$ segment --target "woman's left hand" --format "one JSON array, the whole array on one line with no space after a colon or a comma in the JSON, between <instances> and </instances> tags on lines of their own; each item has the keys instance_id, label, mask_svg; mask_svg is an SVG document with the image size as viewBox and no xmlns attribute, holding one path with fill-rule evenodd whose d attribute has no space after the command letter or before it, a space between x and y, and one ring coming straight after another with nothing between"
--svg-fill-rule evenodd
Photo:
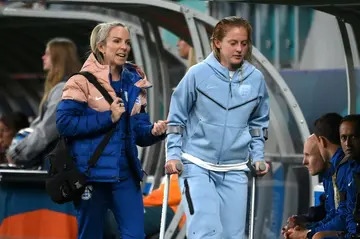
<instances>
[{"instance_id":1,"label":"woman's left hand","mask_svg":"<svg viewBox=\"0 0 360 239\"><path fill-rule=\"evenodd\" d=\"M153 134L151 135L158 136L164 134L167 130L167 126L168 122L167 120L163 121L164 120L160 120L156 122L153 127L151 133Z\"/></svg>"},{"instance_id":2,"label":"woman's left hand","mask_svg":"<svg viewBox=\"0 0 360 239\"><path fill-rule=\"evenodd\" d=\"M269 169L270 169L270 165L266 162L264 161L260 161L262 162L255 162L255 166L257 173L257 175L266 175L264 174L268 173ZM266 169L264 170L260 170L260 164L263 163L264 163L266 167Z\"/></svg>"}]
</instances>

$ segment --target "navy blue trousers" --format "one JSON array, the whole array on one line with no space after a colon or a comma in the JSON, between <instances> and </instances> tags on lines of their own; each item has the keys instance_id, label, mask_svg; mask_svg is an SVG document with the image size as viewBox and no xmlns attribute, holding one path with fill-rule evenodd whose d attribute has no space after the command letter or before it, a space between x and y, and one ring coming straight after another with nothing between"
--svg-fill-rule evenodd
<instances>
[{"instance_id":1,"label":"navy blue trousers","mask_svg":"<svg viewBox=\"0 0 360 239\"><path fill-rule=\"evenodd\" d=\"M141 188L131 177L123 181L111 183L100 182L90 183L87 187L80 200L75 203L76 214L78 225L78 239L102 239L105 219L109 208L113 213L117 222L120 235L122 239L145 239L144 226L144 211Z\"/></svg>"}]
</instances>

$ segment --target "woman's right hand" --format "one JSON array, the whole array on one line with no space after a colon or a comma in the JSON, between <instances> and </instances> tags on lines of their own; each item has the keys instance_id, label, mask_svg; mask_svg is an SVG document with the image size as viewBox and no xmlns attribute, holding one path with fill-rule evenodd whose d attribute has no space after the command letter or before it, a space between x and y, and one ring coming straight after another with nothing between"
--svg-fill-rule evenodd
<instances>
[{"instance_id":1,"label":"woman's right hand","mask_svg":"<svg viewBox=\"0 0 360 239\"><path fill-rule=\"evenodd\" d=\"M182 172L177 168L177 164L182 162L179 160L168 160L165 165L165 170L167 174L179 174Z\"/></svg>"},{"instance_id":2,"label":"woman's right hand","mask_svg":"<svg viewBox=\"0 0 360 239\"><path fill-rule=\"evenodd\" d=\"M125 108L124 104L120 98L116 98L113 102L110 107L111 113L112 111L111 118L113 123L117 122L120 118L122 114L123 113L125 112Z\"/></svg>"}]
</instances>

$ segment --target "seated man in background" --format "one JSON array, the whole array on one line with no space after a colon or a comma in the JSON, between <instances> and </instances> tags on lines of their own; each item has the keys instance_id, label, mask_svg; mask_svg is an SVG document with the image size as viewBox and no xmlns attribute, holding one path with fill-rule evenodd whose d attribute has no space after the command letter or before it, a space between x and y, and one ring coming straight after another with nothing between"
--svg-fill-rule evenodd
<instances>
[{"instance_id":1,"label":"seated man in background","mask_svg":"<svg viewBox=\"0 0 360 239\"><path fill-rule=\"evenodd\" d=\"M317 143L316 137L313 133L313 135L309 136L304 145L303 154L304 154L303 165L307 167L311 176L318 175L322 175L326 170L326 163L321 156ZM319 205L321 206L313 207L309 208L308 214L296 215L292 216L288 218L288 223L282 230L282 234L285 236L289 229L298 226L305 227L309 226L313 223L322 220L326 215L325 207L326 209L329 206L325 206ZM326 181L323 177L323 182L325 191L325 195L327 194L326 189L328 188L324 185L327 185ZM309 214L314 214L313 211L316 211L315 215L311 218L309 218ZM327 195L324 204L329 203L328 197Z\"/></svg>"},{"instance_id":2,"label":"seated man in background","mask_svg":"<svg viewBox=\"0 0 360 239\"><path fill-rule=\"evenodd\" d=\"M330 113L322 116L317 120L315 122L315 134L309 138L315 137L314 138L319 151L324 162L322 172L317 172L311 169L311 161L306 162L306 153L304 147L304 163L308 168L311 175L320 175L322 179L326 196L326 217L320 221L315 223L302 224L298 225L300 223L293 223L296 229L290 229L285 232L284 233L285 238L312 238L315 233L328 230L343 231L345 230L345 214L346 202L339 196L346 191L344 181L346 173L346 164L340 163L344 156L344 154L340 146L339 128L342 118L341 116L335 113Z\"/></svg>"},{"instance_id":3,"label":"seated man in background","mask_svg":"<svg viewBox=\"0 0 360 239\"><path fill-rule=\"evenodd\" d=\"M359 212L360 204L360 138L360 115L350 115L345 117L342 122L340 130L341 134L341 140L342 146L345 152L349 159L349 165L346 178L346 184L348 185L346 194L347 208L346 222L347 234L343 238L360 238L360 210Z\"/></svg>"},{"instance_id":4,"label":"seated man in background","mask_svg":"<svg viewBox=\"0 0 360 239\"><path fill-rule=\"evenodd\" d=\"M162 183L159 188L154 190L147 196L143 197L144 207L144 219L146 239L157 234L160 232L160 226L162 207L165 185L166 184ZM173 218L176 212L181 201L181 193L177 174L173 174L170 178L168 205L166 220L166 228ZM115 219L111 212L109 210L104 233L104 239L111 239L115 238L118 239L120 238L119 234L117 230ZM180 229L184 225L185 221L185 217L184 215L179 224Z\"/></svg>"},{"instance_id":5,"label":"seated man in background","mask_svg":"<svg viewBox=\"0 0 360 239\"><path fill-rule=\"evenodd\" d=\"M340 233L336 231L326 231L315 234L316 239L340 239L360 238L360 228L359 205L357 201L359 196L360 178L360 115L348 115L343 118L340 128L340 136L342 148L346 155L347 163L348 167L346 167L347 171L345 173L345 183L346 192L345 196L346 204L346 229L345 233Z\"/></svg>"}]
</instances>

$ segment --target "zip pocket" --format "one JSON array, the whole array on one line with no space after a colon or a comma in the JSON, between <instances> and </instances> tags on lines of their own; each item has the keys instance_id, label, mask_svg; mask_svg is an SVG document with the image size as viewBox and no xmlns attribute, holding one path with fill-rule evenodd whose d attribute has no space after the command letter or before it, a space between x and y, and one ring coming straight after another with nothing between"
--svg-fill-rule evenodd
<instances>
[{"instance_id":1,"label":"zip pocket","mask_svg":"<svg viewBox=\"0 0 360 239\"><path fill-rule=\"evenodd\" d=\"M184 180L185 192L185 196L187 201L190 214L191 215L195 214L194 213L194 208L190 193L189 185L187 179Z\"/></svg>"}]
</instances>

